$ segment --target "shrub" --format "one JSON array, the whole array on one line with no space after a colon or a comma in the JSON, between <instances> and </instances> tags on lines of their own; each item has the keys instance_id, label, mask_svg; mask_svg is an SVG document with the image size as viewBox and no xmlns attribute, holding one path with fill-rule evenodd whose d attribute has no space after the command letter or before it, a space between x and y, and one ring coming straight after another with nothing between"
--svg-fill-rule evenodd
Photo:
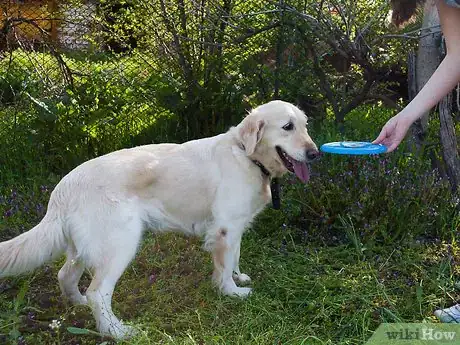
<instances>
[{"instance_id":1,"label":"shrub","mask_svg":"<svg viewBox=\"0 0 460 345\"><path fill-rule=\"evenodd\" d=\"M263 224L277 224L279 229L284 229L280 236L291 238L297 243L320 240L330 244L347 242L369 247L372 243L383 242L390 244L401 239L416 238L427 240L438 238L450 239L456 237L460 228L459 203L458 197L452 196L448 182L440 178L438 171L432 169L429 158L422 154L418 156L408 152L407 147L403 142L397 152L387 155L365 156L344 156L325 154L320 161L312 166L312 177L309 183L305 185L300 184L294 176L289 176L283 180L282 192L283 206L281 212L270 210L263 214L257 231L263 231ZM341 140L370 140L377 135L383 123L392 115L392 111L374 106L365 106L351 113L344 134L339 134L331 122L326 121L312 129L312 136L318 144ZM369 113L379 117L377 123L370 120Z\"/></svg>"}]
</instances>

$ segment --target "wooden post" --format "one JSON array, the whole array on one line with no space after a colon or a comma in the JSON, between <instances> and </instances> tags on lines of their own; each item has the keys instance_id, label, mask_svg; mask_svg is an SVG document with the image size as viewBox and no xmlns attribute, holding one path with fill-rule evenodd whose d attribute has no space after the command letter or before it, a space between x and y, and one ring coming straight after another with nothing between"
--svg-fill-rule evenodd
<instances>
[{"instance_id":1,"label":"wooden post","mask_svg":"<svg viewBox=\"0 0 460 345\"><path fill-rule=\"evenodd\" d=\"M440 135L442 146L442 151L450 184L453 192L459 192L460 188L460 157L457 148L457 140L452 117L452 111L451 107L452 103L452 95L450 94L442 99L439 105L440 127Z\"/></svg>"},{"instance_id":2,"label":"wooden post","mask_svg":"<svg viewBox=\"0 0 460 345\"><path fill-rule=\"evenodd\" d=\"M416 57L415 53L412 49L409 53L407 62L408 70L407 75L408 73L408 93L409 103L415 97L418 92L417 90L416 69Z\"/></svg>"},{"instance_id":3,"label":"wooden post","mask_svg":"<svg viewBox=\"0 0 460 345\"><path fill-rule=\"evenodd\" d=\"M59 23L57 19L56 19L58 15L58 7L57 0L49 0L48 3L48 10L50 14L51 18L51 33L50 31L51 39L51 43L57 45L59 41L58 38L58 27Z\"/></svg>"},{"instance_id":4,"label":"wooden post","mask_svg":"<svg viewBox=\"0 0 460 345\"><path fill-rule=\"evenodd\" d=\"M432 0L425 1L423 16L422 31L423 35L420 39L417 56L415 63L415 80L417 87L417 93L421 90L426 83L440 64L440 60L439 43L441 39L441 33L438 28L434 29L432 28L439 24L439 18L436 6L436 2ZM428 121L430 112L426 112L420 119L416 121L412 127L412 131L413 137L417 151L421 150L425 144L426 134L428 126Z\"/></svg>"}]
</instances>

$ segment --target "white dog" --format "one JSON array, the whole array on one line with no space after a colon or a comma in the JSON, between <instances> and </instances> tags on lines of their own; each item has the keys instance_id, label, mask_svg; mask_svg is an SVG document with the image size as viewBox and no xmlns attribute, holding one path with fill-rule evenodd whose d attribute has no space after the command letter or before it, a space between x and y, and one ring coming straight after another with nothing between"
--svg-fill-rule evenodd
<instances>
[{"instance_id":1,"label":"white dog","mask_svg":"<svg viewBox=\"0 0 460 345\"><path fill-rule=\"evenodd\" d=\"M87 304L91 307L99 332L119 338L128 337L133 329L122 324L111 311L111 300L115 285L135 254L145 228L158 232L175 231L202 236L205 240L205 248L212 252L214 267L213 280L224 294L245 297L251 292L250 288L237 286L235 282L246 283L251 279L239 269L240 244L243 231L271 199L270 183L271 177L279 177L289 170L305 182L310 178L307 163L318 156L317 148L307 132L307 119L304 113L292 104L281 101L273 101L256 108L236 127L223 134L180 144L168 144L148 145L117 151L83 163L72 171L61 180L51 194L46 215L37 226L15 238L0 244L0 278L32 270L66 251L67 260L57 275L62 293L75 304ZM92 269L93 279L84 297L80 292L77 284L85 268Z\"/></svg>"}]
</instances>

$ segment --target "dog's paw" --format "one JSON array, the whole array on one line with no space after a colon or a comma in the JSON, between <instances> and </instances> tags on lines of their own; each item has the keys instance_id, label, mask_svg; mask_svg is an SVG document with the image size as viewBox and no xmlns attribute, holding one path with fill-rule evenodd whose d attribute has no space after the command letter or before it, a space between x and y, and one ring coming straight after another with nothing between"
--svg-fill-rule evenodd
<instances>
[{"instance_id":1,"label":"dog's paw","mask_svg":"<svg viewBox=\"0 0 460 345\"><path fill-rule=\"evenodd\" d=\"M78 296L77 296L71 299L71 303L74 305L88 305L88 301L86 296L82 295Z\"/></svg>"},{"instance_id":2,"label":"dog's paw","mask_svg":"<svg viewBox=\"0 0 460 345\"><path fill-rule=\"evenodd\" d=\"M137 330L133 327L131 326L125 325L121 322L113 322L103 329L99 331L103 334L111 336L116 339L119 340L123 340L128 339L136 335L137 334Z\"/></svg>"},{"instance_id":3,"label":"dog's paw","mask_svg":"<svg viewBox=\"0 0 460 345\"><path fill-rule=\"evenodd\" d=\"M62 296L63 298L64 303L77 306L78 305L88 305L88 301L86 296L79 294L77 295L70 296L64 295Z\"/></svg>"},{"instance_id":4,"label":"dog's paw","mask_svg":"<svg viewBox=\"0 0 460 345\"><path fill-rule=\"evenodd\" d=\"M242 273L239 274L235 273L233 275L233 279L234 279L236 283L238 283L242 285L246 285L250 283L251 282L251 278L246 274Z\"/></svg>"},{"instance_id":5,"label":"dog's paw","mask_svg":"<svg viewBox=\"0 0 460 345\"><path fill-rule=\"evenodd\" d=\"M235 288L228 289L224 289L223 292L225 295L242 298L246 298L247 297L251 294L252 290L251 288L243 287L233 287Z\"/></svg>"}]
</instances>

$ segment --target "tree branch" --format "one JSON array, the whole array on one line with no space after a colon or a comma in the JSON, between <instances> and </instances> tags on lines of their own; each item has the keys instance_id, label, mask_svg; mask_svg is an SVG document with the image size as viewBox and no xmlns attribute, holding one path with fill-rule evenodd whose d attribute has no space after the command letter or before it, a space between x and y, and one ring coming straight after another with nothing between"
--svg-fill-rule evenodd
<instances>
[{"instance_id":1,"label":"tree branch","mask_svg":"<svg viewBox=\"0 0 460 345\"><path fill-rule=\"evenodd\" d=\"M280 23L281 22L277 21L264 27L256 29L251 28L247 29L247 33L241 36L236 38L234 41L236 43L241 43L250 38L259 34L280 26Z\"/></svg>"},{"instance_id":2,"label":"tree branch","mask_svg":"<svg viewBox=\"0 0 460 345\"><path fill-rule=\"evenodd\" d=\"M326 97L329 101L333 109L335 115L339 113L340 109L333 91L327 79L327 77L320 65L319 59L313 46L312 42L305 40L305 43L309 52L313 58L313 68L315 72L319 79L321 88L322 88L326 95Z\"/></svg>"},{"instance_id":3,"label":"tree branch","mask_svg":"<svg viewBox=\"0 0 460 345\"><path fill-rule=\"evenodd\" d=\"M43 37L45 42L49 40L49 34L41 27L37 24L35 20L21 17L17 17L13 18L9 18L4 21L4 25L1 32L8 32L10 28L14 27L23 23L27 23L35 28L39 31L41 36ZM73 88L74 84L73 79L72 72L68 66L63 59L60 53L55 50L54 45L46 43L49 48L51 55L53 55L58 62L60 68L63 74L64 78L68 85L69 85Z\"/></svg>"},{"instance_id":4,"label":"tree branch","mask_svg":"<svg viewBox=\"0 0 460 345\"><path fill-rule=\"evenodd\" d=\"M163 16L162 16L167 29L173 36L173 43L176 49L178 55L179 63L182 68L186 80L189 84L193 83L193 74L192 69L186 58L185 53L182 48L180 38L179 40L179 35L175 27L171 22L168 17L168 15L164 1L165 0L160 0L160 5L162 12Z\"/></svg>"}]
</instances>

